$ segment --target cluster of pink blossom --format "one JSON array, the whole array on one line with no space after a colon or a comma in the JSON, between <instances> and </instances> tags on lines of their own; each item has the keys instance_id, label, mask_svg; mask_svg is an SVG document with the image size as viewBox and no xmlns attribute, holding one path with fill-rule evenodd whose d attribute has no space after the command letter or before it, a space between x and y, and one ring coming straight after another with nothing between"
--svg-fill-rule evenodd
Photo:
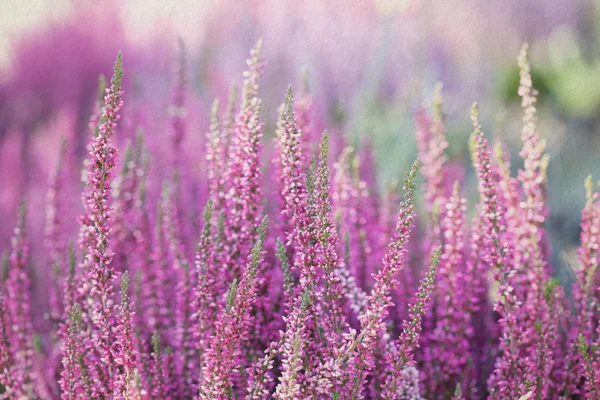
<instances>
[{"instance_id":1,"label":"cluster of pink blossom","mask_svg":"<svg viewBox=\"0 0 600 400\"><path fill-rule=\"evenodd\" d=\"M405 178L402 199L393 187L388 194L378 195L374 168L365 153L346 146L341 136L331 141L326 130L318 140L311 125L312 101L306 84L296 101L291 86L285 95L275 132L272 162L264 164L260 85L264 64L259 41L247 62L239 109L234 85L225 111L214 101L203 154L191 161L179 156L186 134L186 79L183 52L173 87L169 123L173 151L169 170L161 175L152 169L152 155L141 130L120 163L112 135L118 135L122 98L123 60L119 52L111 81L100 80L100 95L91 119L89 152L83 171L83 208L78 243L68 242L64 192L66 164L64 143L47 189L45 264L52 279L44 319L32 310L45 299L35 299L31 291L37 280L29 275L30 250L26 208L22 205L0 290L0 398L13 399L408 399L600 399L600 191L595 190L591 177L586 181L587 201L582 214L581 239L573 288L566 291L554 276L544 223L548 214L545 146L537 127L536 92L532 85L526 45L518 58L523 111L522 150L523 167L514 178L502 142L492 149L481 128L477 104L472 107L471 151L478 182L479 200L468 208L463 181L449 165L441 84L435 88L431 109L420 108L415 116L419 155ZM417 207L418 186L423 188L424 208Z\"/></svg>"}]
</instances>

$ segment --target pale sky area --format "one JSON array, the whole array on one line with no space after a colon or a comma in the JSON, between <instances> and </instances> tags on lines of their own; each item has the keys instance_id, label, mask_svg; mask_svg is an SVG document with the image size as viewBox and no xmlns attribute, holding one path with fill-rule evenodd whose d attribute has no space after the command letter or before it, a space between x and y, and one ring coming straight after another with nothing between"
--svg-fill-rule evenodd
<instances>
[{"instance_id":1,"label":"pale sky area","mask_svg":"<svg viewBox=\"0 0 600 400\"><path fill-rule=\"evenodd\" d=\"M10 38L17 36L22 32L34 29L38 26L42 26L49 20L59 20L64 18L71 10L71 3L67 0L33 0L25 2L20 0L2 0L2 13L0 13L0 66L5 66L10 57L11 49Z\"/></svg>"},{"instance_id":2,"label":"pale sky area","mask_svg":"<svg viewBox=\"0 0 600 400\"><path fill-rule=\"evenodd\" d=\"M201 39L202 29L199 29L199 24L207 14L213 4L212 0L182 0L174 1L152 0L120 0L120 16L125 25L130 39L135 42L144 40L147 34L157 29L158 23L167 23L166 26L176 27L177 34L184 38L186 42L192 44ZM5 66L10 58L11 48L10 38L44 25L50 21L60 21L71 13L74 7L89 7L95 5L99 6L102 1L78 0L1 0L2 8L0 15L0 67ZM106 12L111 12L108 6Z\"/></svg>"},{"instance_id":3,"label":"pale sky area","mask_svg":"<svg viewBox=\"0 0 600 400\"><path fill-rule=\"evenodd\" d=\"M128 36L134 43L141 42L146 39L148 34L169 26L174 28L178 36L182 37L189 46L195 44L203 39L202 21L206 19L213 5L218 4L219 0L178 0L174 1L158 0L118 0L120 17L126 27ZM51 21L60 21L69 15L75 7L106 7L107 12L111 12L110 7L103 4L103 0L1 0L2 8L0 15L0 67L6 66L10 58L11 48L10 38L45 25ZM373 0L377 8L382 14L403 9L408 0Z\"/></svg>"}]
</instances>

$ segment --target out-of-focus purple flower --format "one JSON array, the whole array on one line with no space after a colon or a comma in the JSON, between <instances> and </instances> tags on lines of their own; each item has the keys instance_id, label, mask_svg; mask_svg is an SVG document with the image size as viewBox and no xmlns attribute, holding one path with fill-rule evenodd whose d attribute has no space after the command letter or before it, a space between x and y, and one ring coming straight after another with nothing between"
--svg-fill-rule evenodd
<instances>
[{"instance_id":1,"label":"out-of-focus purple flower","mask_svg":"<svg viewBox=\"0 0 600 400\"><path fill-rule=\"evenodd\" d=\"M229 147L229 151L231 155L226 173L225 202L225 229L223 238L225 245L222 253L223 261L227 266L225 278L229 281L240 276L239 265L234 261L239 257L245 258L249 254L252 244L257 238L256 230L262 210L262 175L260 155L261 151L262 123L258 120L262 103L258 97L259 79L262 74L263 64L260 53L262 44L260 40L253 50L247 62L249 70L244 73L245 80L242 95L242 102L240 110L236 117L234 133Z\"/></svg>"},{"instance_id":2,"label":"out-of-focus purple flower","mask_svg":"<svg viewBox=\"0 0 600 400\"><path fill-rule=\"evenodd\" d=\"M9 263L9 272L4 288L7 298L6 315L1 322L10 328L7 338L12 365L8 365L7 375L11 375L12 387L7 388L9 392L14 394L15 398L30 398L36 396L34 389L35 379L41 379L34 375L33 369L34 357L34 336L31 311L31 284L28 272L29 245L26 230L26 205L23 200L20 208L18 222L13 235Z\"/></svg>"}]
</instances>

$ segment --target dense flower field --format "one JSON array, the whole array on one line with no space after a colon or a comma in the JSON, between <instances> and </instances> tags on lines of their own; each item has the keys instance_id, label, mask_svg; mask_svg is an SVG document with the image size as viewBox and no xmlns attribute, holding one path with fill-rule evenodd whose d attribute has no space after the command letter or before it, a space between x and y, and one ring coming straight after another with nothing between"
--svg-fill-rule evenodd
<instances>
[{"instance_id":1,"label":"dense flower field","mask_svg":"<svg viewBox=\"0 0 600 400\"><path fill-rule=\"evenodd\" d=\"M186 135L186 71L181 60L172 90L168 127L171 158L163 171L152 166L157 158L147 145L154 139L139 131L121 156L114 143L121 130L126 59L119 52L110 81L101 78L94 112L89 123L89 151L83 167L83 205L77 238L68 234L72 209L65 204L76 191L71 170L82 168L65 157L68 141L52 151L61 153L47 184L45 226L29 224L26 200L19 211L0 292L0 395L7 399L224 399L229 398L324 399L560 399L600 399L600 273L598 269L600 234L600 195L590 177L585 183L580 243L573 287L565 289L553 275L548 234L544 226L548 215L545 143L537 127L536 99L525 45L518 58L523 116L521 156L524 167L513 177L504 143L489 144L481 128L477 103L471 109L473 128L470 144L473 165L477 173L479 196L477 204L466 204L462 175L449 165L441 83L436 88L429 107L419 108L415 114L418 154L402 185L391 185L387 192L379 193L368 149L352 149L341 136L312 130L313 101L308 85L283 93L279 110L263 110L259 94L264 65L260 41L250 53L240 92L233 85L229 99L214 100L202 153L191 159L179 157ZM41 297L33 295L28 234L44 231L43 256L39 257L51 278ZM263 114L278 113L274 144L263 142ZM424 202L417 215L416 195L421 193ZM43 315L35 311L40 304L49 304Z\"/></svg>"}]
</instances>

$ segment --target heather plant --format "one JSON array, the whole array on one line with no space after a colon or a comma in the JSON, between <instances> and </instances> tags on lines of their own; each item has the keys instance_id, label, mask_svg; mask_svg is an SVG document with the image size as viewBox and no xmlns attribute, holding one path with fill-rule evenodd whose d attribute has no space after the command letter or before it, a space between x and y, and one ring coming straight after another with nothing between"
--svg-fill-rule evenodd
<instances>
[{"instance_id":1,"label":"heather plant","mask_svg":"<svg viewBox=\"0 0 600 400\"><path fill-rule=\"evenodd\" d=\"M521 168L514 177L505 143L491 145L483 130L477 103L471 109L473 132L469 141L478 190L476 202L467 201L465 177L451 161L441 83L435 87L430 107L419 107L415 114L418 151L400 192L396 183L380 194L368 148L353 148L334 130L317 135L312 124L313 100L306 79L297 96L290 85L279 110L263 110L259 89L265 64L260 41L250 53L239 99L233 84L227 102L217 98L210 109L202 153L190 158L181 157L188 130L190 96L183 45L176 65L167 118L171 157L167 163L158 163L152 136L136 126L121 162L115 137L131 128L130 113L123 120L125 63L119 52L110 83L102 78L89 125L89 150L82 172L83 203L77 239L69 227L70 170L82 167L66 156L70 141L62 142L47 186L45 227L27 223L26 203L20 208L0 289L0 397L8 399L448 399L600 399L600 194L590 176L585 182L586 203L582 212L580 244L572 288L563 286L554 273L546 221L549 214L544 133L538 129L535 91L525 45L518 58L523 115ZM35 298L33 264L41 259L50 279L47 300ZM43 257L31 258L28 235L40 229L44 233ZM266 111L278 117L272 146L263 137L269 128L263 122ZM35 306L47 309L45 315L35 312Z\"/></svg>"}]
</instances>

